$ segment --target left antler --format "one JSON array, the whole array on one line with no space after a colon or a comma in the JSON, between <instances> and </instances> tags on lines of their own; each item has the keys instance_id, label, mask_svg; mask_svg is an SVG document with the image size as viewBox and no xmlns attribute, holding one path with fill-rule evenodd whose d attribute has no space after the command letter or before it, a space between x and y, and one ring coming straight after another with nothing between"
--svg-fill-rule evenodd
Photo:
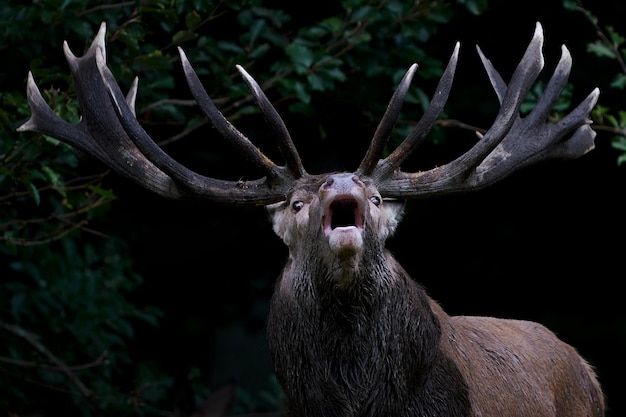
<instances>
[{"instance_id":1,"label":"left antler","mask_svg":"<svg viewBox=\"0 0 626 417\"><path fill-rule=\"evenodd\" d=\"M541 25L537 23L534 35L508 86L479 48L478 52L501 104L500 110L491 127L471 149L450 163L423 172L407 173L400 171L400 165L419 144L435 121L428 111L423 119L409 136L387 157L379 162L371 175L381 179L378 183L381 194L390 197L414 198L462 192L486 187L522 168L538 162L556 158L569 159L580 157L594 148L595 132L591 129L589 115L599 96L599 89L595 89L568 115L553 125L548 124L549 112L565 86L571 69L572 60L567 48L563 45L561 59L542 96L532 112L524 118L518 114L523 100L535 81L544 64L542 52L543 34ZM452 78L446 71L432 101L447 95ZM400 98L393 97L390 107L398 107ZM369 161L376 159L369 154L362 165L371 166ZM370 150L383 148L373 140ZM390 121L383 121L380 125L389 125ZM456 59L456 49L451 62Z\"/></svg>"}]
</instances>

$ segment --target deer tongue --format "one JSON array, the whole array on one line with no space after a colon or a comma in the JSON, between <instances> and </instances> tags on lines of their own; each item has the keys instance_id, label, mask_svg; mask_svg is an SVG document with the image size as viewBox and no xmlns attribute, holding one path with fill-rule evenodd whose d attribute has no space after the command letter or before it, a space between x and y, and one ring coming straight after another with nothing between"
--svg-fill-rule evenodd
<instances>
[{"instance_id":1,"label":"deer tongue","mask_svg":"<svg viewBox=\"0 0 626 417\"><path fill-rule=\"evenodd\" d=\"M349 194L341 194L336 196L327 207L324 219L324 232L329 244L330 248L335 254L341 258L352 257L358 254L363 249L363 231L364 217L362 211L362 206L357 198Z\"/></svg>"}]
</instances>

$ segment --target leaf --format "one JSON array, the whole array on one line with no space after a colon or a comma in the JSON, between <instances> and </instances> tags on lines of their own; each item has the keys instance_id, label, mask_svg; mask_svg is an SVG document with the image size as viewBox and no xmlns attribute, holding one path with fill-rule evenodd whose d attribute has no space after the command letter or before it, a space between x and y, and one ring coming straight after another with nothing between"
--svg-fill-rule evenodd
<instances>
[{"instance_id":1,"label":"leaf","mask_svg":"<svg viewBox=\"0 0 626 417\"><path fill-rule=\"evenodd\" d=\"M303 103L307 103L307 104L311 102L311 97L303 83L299 82L294 83L294 88L298 97Z\"/></svg>"},{"instance_id":2,"label":"leaf","mask_svg":"<svg viewBox=\"0 0 626 417\"><path fill-rule=\"evenodd\" d=\"M578 7L577 1L575 0L563 0L563 5L564 9L572 11L577 11Z\"/></svg>"},{"instance_id":3,"label":"leaf","mask_svg":"<svg viewBox=\"0 0 626 417\"><path fill-rule=\"evenodd\" d=\"M626 85L626 75L624 74L617 74L613 79L610 84L611 87L617 88L621 90L623 90Z\"/></svg>"},{"instance_id":4,"label":"leaf","mask_svg":"<svg viewBox=\"0 0 626 417\"><path fill-rule=\"evenodd\" d=\"M375 9L370 6L364 6L359 8L350 15L350 21L353 22L359 22L367 19L375 10Z\"/></svg>"},{"instance_id":5,"label":"leaf","mask_svg":"<svg viewBox=\"0 0 626 417\"><path fill-rule=\"evenodd\" d=\"M60 185L60 175L49 166L47 165L43 165L41 170L45 173L53 187L64 197L66 197L66 194Z\"/></svg>"},{"instance_id":6,"label":"leaf","mask_svg":"<svg viewBox=\"0 0 626 417\"><path fill-rule=\"evenodd\" d=\"M244 52L243 48L238 44L233 42L232 42L221 41L217 43L217 45L221 50L238 54L243 54Z\"/></svg>"},{"instance_id":7,"label":"leaf","mask_svg":"<svg viewBox=\"0 0 626 417\"><path fill-rule=\"evenodd\" d=\"M319 25L319 26L328 30L332 32L336 32L340 30L343 26L344 23L342 19L340 19L337 17L332 17L330 18L324 19Z\"/></svg>"},{"instance_id":8,"label":"leaf","mask_svg":"<svg viewBox=\"0 0 626 417\"><path fill-rule=\"evenodd\" d=\"M271 49L269 44L265 43L264 43L258 46L249 53L249 57L255 59L257 59L263 56Z\"/></svg>"},{"instance_id":9,"label":"leaf","mask_svg":"<svg viewBox=\"0 0 626 417\"><path fill-rule=\"evenodd\" d=\"M176 33L175 33L173 37L172 38L173 43L177 44L181 44L189 41L195 39L198 35L195 33L191 31L186 30L182 30Z\"/></svg>"},{"instance_id":10,"label":"leaf","mask_svg":"<svg viewBox=\"0 0 626 417\"><path fill-rule=\"evenodd\" d=\"M606 29L613 44L618 47L624 43L625 39L624 37L617 32L616 32L614 28L610 26L609 25Z\"/></svg>"},{"instance_id":11,"label":"leaf","mask_svg":"<svg viewBox=\"0 0 626 417\"><path fill-rule=\"evenodd\" d=\"M488 0L459 0L459 3L463 4L470 13L477 16L481 14L488 9Z\"/></svg>"},{"instance_id":12,"label":"leaf","mask_svg":"<svg viewBox=\"0 0 626 417\"><path fill-rule=\"evenodd\" d=\"M338 68L333 68L325 72L327 74L332 78L341 82L346 81L347 77L346 77L345 73Z\"/></svg>"},{"instance_id":13,"label":"leaf","mask_svg":"<svg viewBox=\"0 0 626 417\"><path fill-rule=\"evenodd\" d=\"M257 37L261 34L267 29L267 25L264 19L257 19L250 28L250 42L252 43L256 42Z\"/></svg>"},{"instance_id":14,"label":"leaf","mask_svg":"<svg viewBox=\"0 0 626 417\"><path fill-rule=\"evenodd\" d=\"M40 200L40 196L39 192L37 188L32 182L28 182L26 185L29 189L34 200L36 205L39 206L41 201Z\"/></svg>"},{"instance_id":15,"label":"leaf","mask_svg":"<svg viewBox=\"0 0 626 417\"><path fill-rule=\"evenodd\" d=\"M587 52L594 54L599 57L605 57L613 59L617 58L616 57L615 52L609 47L605 44L600 41L595 41L597 42L587 44Z\"/></svg>"},{"instance_id":16,"label":"leaf","mask_svg":"<svg viewBox=\"0 0 626 417\"><path fill-rule=\"evenodd\" d=\"M117 198L115 194L112 190L108 189L105 189L99 186L95 185L92 185L88 186L88 189L101 196L112 200Z\"/></svg>"},{"instance_id":17,"label":"leaf","mask_svg":"<svg viewBox=\"0 0 626 417\"><path fill-rule=\"evenodd\" d=\"M187 29L192 30L194 29L201 23L202 19L200 15L195 10L186 14L185 18L185 22Z\"/></svg>"},{"instance_id":18,"label":"leaf","mask_svg":"<svg viewBox=\"0 0 626 417\"><path fill-rule=\"evenodd\" d=\"M307 79L310 85L313 90L322 91L324 90L324 83L322 78L316 73L312 73L307 76Z\"/></svg>"},{"instance_id":19,"label":"leaf","mask_svg":"<svg viewBox=\"0 0 626 417\"><path fill-rule=\"evenodd\" d=\"M314 55L310 48L300 44L296 43L292 43L286 47L285 51L290 58L294 66L297 73L302 74L306 72L310 68L314 61Z\"/></svg>"},{"instance_id":20,"label":"leaf","mask_svg":"<svg viewBox=\"0 0 626 417\"><path fill-rule=\"evenodd\" d=\"M611 146L617 150L626 151L626 138L622 136L615 136L612 140L611 142Z\"/></svg>"}]
</instances>

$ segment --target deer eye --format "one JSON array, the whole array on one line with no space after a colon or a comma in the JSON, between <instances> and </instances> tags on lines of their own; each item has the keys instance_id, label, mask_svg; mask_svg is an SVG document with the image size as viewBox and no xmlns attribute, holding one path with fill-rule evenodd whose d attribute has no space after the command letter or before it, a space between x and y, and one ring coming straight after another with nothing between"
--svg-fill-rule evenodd
<instances>
[{"instance_id":1,"label":"deer eye","mask_svg":"<svg viewBox=\"0 0 626 417\"><path fill-rule=\"evenodd\" d=\"M304 202L299 200L295 200L297 201L292 202L291 206L292 208L295 212L299 212L304 206Z\"/></svg>"},{"instance_id":2,"label":"deer eye","mask_svg":"<svg viewBox=\"0 0 626 417\"><path fill-rule=\"evenodd\" d=\"M374 196L370 197L370 202L376 206L379 206L381 203L381 197L377 196Z\"/></svg>"}]
</instances>

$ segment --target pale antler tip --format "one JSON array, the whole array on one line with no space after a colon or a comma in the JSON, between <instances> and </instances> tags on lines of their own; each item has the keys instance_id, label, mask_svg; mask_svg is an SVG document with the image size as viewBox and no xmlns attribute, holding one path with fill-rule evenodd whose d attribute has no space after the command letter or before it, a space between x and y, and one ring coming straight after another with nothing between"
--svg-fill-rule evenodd
<instances>
[{"instance_id":1,"label":"pale antler tip","mask_svg":"<svg viewBox=\"0 0 626 417\"><path fill-rule=\"evenodd\" d=\"M254 89L255 91L259 91L260 89L258 85L251 75L243 68L243 66L236 64L235 66L236 68L245 80L249 86L249 87Z\"/></svg>"},{"instance_id":2,"label":"pale antler tip","mask_svg":"<svg viewBox=\"0 0 626 417\"><path fill-rule=\"evenodd\" d=\"M417 63L413 63L406 72L405 77L406 78L412 79L412 78L417 70L418 69L418 65Z\"/></svg>"},{"instance_id":3,"label":"pale antler tip","mask_svg":"<svg viewBox=\"0 0 626 417\"><path fill-rule=\"evenodd\" d=\"M571 61L572 59L570 52L566 45L562 45L561 47L561 51L562 59L567 59Z\"/></svg>"},{"instance_id":4,"label":"pale antler tip","mask_svg":"<svg viewBox=\"0 0 626 417\"><path fill-rule=\"evenodd\" d=\"M460 45L461 45L459 41L458 40L455 44L450 60L451 64L452 62L454 66L458 60L459 53L460 49Z\"/></svg>"},{"instance_id":5,"label":"pale antler tip","mask_svg":"<svg viewBox=\"0 0 626 417\"><path fill-rule=\"evenodd\" d=\"M244 76L249 75L245 69L240 64L236 64L235 66L238 71Z\"/></svg>"},{"instance_id":6,"label":"pale antler tip","mask_svg":"<svg viewBox=\"0 0 626 417\"><path fill-rule=\"evenodd\" d=\"M34 103L37 99L37 95L40 95L37 85L36 85L32 71L28 71L27 78L27 99L32 109ZM29 119L21 125L16 128L16 132L23 132L32 131L36 130L36 126L33 120L33 114Z\"/></svg>"},{"instance_id":7,"label":"pale antler tip","mask_svg":"<svg viewBox=\"0 0 626 417\"><path fill-rule=\"evenodd\" d=\"M27 97L29 101L31 101L34 94L37 94L39 91L34 79L34 77L32 73L32 71L28 71L27 80Z\"/></svg>"},{"instance_id":8,"label":"pale antler tip","mask_svg":"<svg viewBox=\"0 0 626 417\"><path fill-rule=\"evenodd\" d=\"M537 21L534 34L532 39L527 49L527 52L533 51L537 54L536 58L538 62L541 69L544 67L545 62L542 50L543 50L544 38L542 25Z\"/></svg>"},{"instance_id":9,"label":"pale antler tip","mask_svg":"<svg viewBox=\"0 0 626 417\"><path fill-rule=\"evenodd\" d=\"M537 22L533 36L533 41L537 42L541 45L543 45L544 38L542 26L540 22Z\"/></svg>"},{"instance_id":10,"label":"pale antler tip","mask_svg":"<svg viewBox=\"0 0 626 417\"><path fill-rule=\"evenodd\" d=\"M183 49L179 46L180 47L177 47L181 61L183 69L186 74L193 73L194 71L188 59L186 54Z\"/></svg>"},{"instance_id":11,"label":"pale antler tip","mask_svg":"<svg viewBox=\"0 0 626 417\"><path fill-rule=\"evenodd\" d=\"M476 49L479 55L483 61L487 59L484 54L482 50L479 45L475 45Z\"/></svg>"},{"instance_id":12,"label":"pale antler tip","mask_svg":"<svg viewBox=\"0 0 626 417\"><path fill-rule=\"evenodd\" d=\"M94 43L98 44L100 46L104 45L104 42L106 34L106 23L102 22L100 25L99 29L93 42Z\"/></svg>"},{"instance_id":13,"label":"pale antler tip","mask_svg":"<svg viewBox=\"0 0 626 417\"><path fill-rule=\"evenodd\" d=\"M30 119L29 119L21 125L16 128L16 132L25 132L30 130L28 126Z\"/></svg>"},{"instance_id":14,"label":"pale antler tip","mask_svg":"<svg viewBox=\"0 0 626 417\"><path fill-rule=\"evenodd\" d=\"M66 60L70 63L72 63L75 59L76 61L76 57L71 50L67 41L65 39L63 42L63 49Z\"/></svg>"},{"instance_id":15,"label":"pale antler tip","mask_svg":"<svg viewBox=\"0 0 626 417\"><path fill-rule=\"evenodd\" d=\"M600 93L600 90L597 86L589 95L590 99L592 103L591 107L594 107L599 97Z\"/></svg>"}]
</instances>

